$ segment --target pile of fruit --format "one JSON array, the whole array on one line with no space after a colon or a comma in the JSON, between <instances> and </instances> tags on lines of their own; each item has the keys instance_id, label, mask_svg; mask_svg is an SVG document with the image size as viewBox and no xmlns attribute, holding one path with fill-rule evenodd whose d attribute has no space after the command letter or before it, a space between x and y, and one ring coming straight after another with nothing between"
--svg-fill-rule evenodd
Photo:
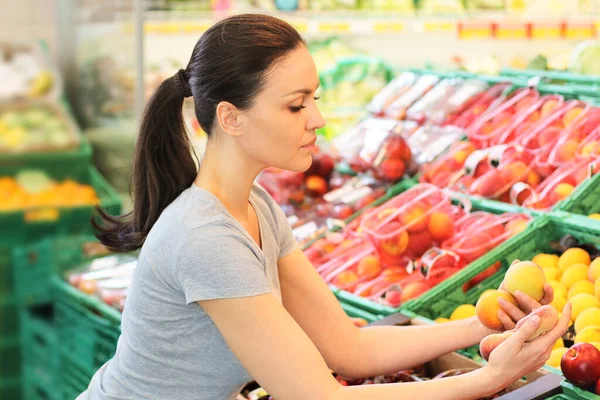
<instances>
[{"instance_id":1,"label":"pile of fruit","mask_svg":"<svg viewBox=\"0 0 600 400\"><path fill-rule=\"evenodd\" d=\"M0 111L0 152L15 152L61 150L71 148L78 144L78 138L71 128L59 114L48 105L43 103L38 105L23 107L10 106Z\"/></svg>"},{"instance_id":2,"label":"pile of fruit","mask_svg":"<svg viewBox=\"0 0 600 400\"><path fill-rule=\"evenodd\" d=\"M530 218L522 214L512 213L497 215L479 211L469 212L459 205L454 205L450 196L445 192L431 185L420 184L383 204L367 212L360 218L352 222L340 233L327 236L317 241L304 251L306 255L326 282L338 288L386 305L396 307L420 295L446 279L499 244L525 229Z\"/></svg>"},{"instance_id":3,"label":"pile of fruit","mask_svg":"<svg viewBox=\"0 0 600 400\"><path fill-rule=\"evenodd\" d=\"M90 205L96 205L99 201L93 187L85 184L81 184L69 179L59 182L52 180L44 171L27 170L23 170L14 177L0 177L0 211L5 212L9 211L24 210L42 207L72 207Z\"/></svg>"},{"instance_id":4,"label":"pile of fruit","mask_svg":"<svg viewBox=\"0 0 600 400\"><path fill-rule=\"evenodd\" d=\"M34 97L39 97L46 96L55 89L56 84L56 80L55 76L36 53L35 49L4 44L0 46L0 83L0 100L9 100L17 98Z\"/></svg>"},{"instance_id":5,"label":"pile of fruit","mask_svg":"<svg viewBox=\"0 0 600 400\"><path fill-rule=\"evenodd\" d=\"M519 305L513 294L518 290L540 301L544 295L543 285L548 284L554 289L554 299L551 304L543 306L533 311L530 315L539 315L541 319L540 332L550 330L557 322L565 305L570 302L572 306L571 325L566 335L558 340L546 365L560 369L568 380L581 388L593 391L600 377L600 257L600 253L594 246L577 244L572 237L566 236L561 241L564 250L559 254L538 254L530 261L513 263L505 275L502 290L489 289L482 293L476 305L464 304L456 308L448 319L443 317L434 320L439 323L477 316L482 323L491 329L502 330L503 326L498 316L500 298L516 306ZM486 360L495 347L512 335L514 331L488 336L480 345L481 356ZM525 323L525 318L517 324L517 329Z\"/></svg>"}]
</instances>

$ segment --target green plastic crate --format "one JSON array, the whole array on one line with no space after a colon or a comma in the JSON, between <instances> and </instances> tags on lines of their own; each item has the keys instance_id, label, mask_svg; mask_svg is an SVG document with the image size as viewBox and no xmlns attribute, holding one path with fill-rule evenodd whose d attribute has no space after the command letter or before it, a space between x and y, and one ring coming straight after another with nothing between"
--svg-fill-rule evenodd
<instances>
[{"instance_id":1,"label":"green plastic crate","mask_svg":"<svg viewBox=\"0 0 600 400\"><path fill-rule=\"evenodd\" d=\"M600 396L588 391L582 389L572 384L566 380L560 383L564 393L568 399L575 400L600 400Z\"/></svg>"},{"instance_id":2,"label":"green plastic crate","mask_svg":"<svg viewBox=\"0 0 600 400\"><path fill-rule=\"evenodd\" d=\"M69 176L73 174L85 174L85 172L92 163L92 147L88 140L83 136L81 136L81 142L78 148L72 150L56 152L45 152L18 154L4 154L0 155L0 170L10 170L14 171L24 169L36 169L52 171L60 176Z\"/></svg>"},{"instance_id":3,"label":"green plastic crate","mask_svg":"<svg viewBox=\"0 0 600 400\"><path fill-rule=\"evenodd\" d=\"M570 234L580 241L600 246L600 230L588 224L582 224L580 219L564 216L560 217L548 215L535 220L527 229L482 257L444 282L417 299L408 302L401 307L431 319L435 319L439 317L448 317L456 307L462 304L475 304L483 291L492 288L496 288L500 285L509 266L515 259L529 260L539 253L555 253L550 246L550 241L556 241L565 235ZM484 270L499 261L502 268L495 274L482 282L465 293L462 286Z\"/></svg>"},{"instance_id":4,"label":"green plastic crate","mask_svg":"<svg viewBox=\"0 0 600 400\"><path fill-rule=\"evenodd\" d=\"M96 370L87 368L80 363L76 354L73 354L61 351L61 365L59 390L57 390L62 399L74 399L87 389Z\"/></svg>"},{"instance_id":5,"label":"green plastic crate","mask_svg":"<svg viewBox=\"0 0 600 400\"><path fill-rule=\"evenodd\" d=\"M17 303L15 298L11 297L0 297L0 340L9 337L13 337L17 335L19 331L19 320Z\"/></svg>"},{"instance_id":6,"label":"green plastic crate","mask_svg":"<svg viewBox=\"0 0 600 400\"><path fill-rule=\"evenodd\" d=\"M35 243L13 249L12 253L13 275L15 296L21 305L28 306L47 303L52 300L51 281L52 277L65 271L85 261L93 258L94 254L89 252L86 245L98 242L96 238L90 235L76 235L72 236L54 236Z\"/></svg>"},{"instance_id":7,"label":"green plastic crate","mask_svg":"<svg viewBox=\"0 0 600 400\"><path fill-rule=\"evenodd\" d=\"M5 379L18 378L21 374L21 355L20 338L16 336L11 338L6 338L0 339L0 378Z\"/></svg>"},{"instance_id":8,"label":"green plastic crate","mask_svg":"<svg viewBox=\"0 0 600 400\"><path fill-rule=\"evenodd\" d=\"M410 306L415 300L411 300L400 307L396 308L374 302L343 290L336 290L334 293L340 302L351 304L375 314L389 315L395 312L409 310L414 311ZM497 214L508 212L520 212L526 214L533 215L532 211L524 208L517 208L509 205L505 208L498 208L496 202L488 200L478 200L470 198L473 210L485 211ZM422 295L417 300L422 299L426 299L433 300L432 296L444 285L444 281ZM453 280L458 276L462 276L466 270L471 270L475 267L476 269L480 258L467 266L452 277L447 280L449 281ZM516 236L506 241L514 243ZM437 318L426 315L422 316L432 319ZM532 221L527 229L531 229ZM491 263L490 266L495 263Z\"/></svg>"},{"instance_id":9,"label":"green plastic crate","mask_svg":"<svg viewBox=\"0 0 600 400\"><path fill-rule=\"evenodd\" d=\"M22 350L23 370L42 370L37 375L46 375L49 381L55 381L56 375L60 367L59 356L59 343L58 331L54 317L54 312L51 306L23 309L20 316L21 320L21 342Z\"/></svg>"},{"instance_id":10,"label":"green plastic crate","mask_svg":"<svg viewBox=\"0 0 600 400\"><path fill-rule=\"evenodd\" d=\"M27 212L20 211L12 212L0 212L0 224L3 228L0 232L0 296L12 295L14 291L14 278L12 261L13 251L17 247L37 242L46 238L59 235L65 235L90 234L94 232L90 222L93 215L93 207L89 206L55 209L56 220L27 222ZM118 195L96 169L89 167L83 175L73 175L72 177L83 183L89 183L95 188L102 208L112 214L119 214L121 210L121 201ZM10 173L0 167L0 176L5 176ZM64 178L57 175L58 178Z\"/></svg>"},{"instance_id":11,"label":"green plastic crate","mask_svg":"<svg viewBox=\"0 0 600 400\"><path fill-rule=\"evenodd\" d=\"M63 400L58 390L59 382L51 378L47 371L44 370L39 367L35 368L36 367L25 366L23 373L23 388L24 400Z\"/></svg>"},{"instance_id":12,"label":"green plastic crate","mask_svg":"<svg viewBox=\"0 0 600 400\"><path fill-rule=\"evenodd\" d=\"M21 389L22 383L20 378L8 378L0 377L0 399L5 400L21 399Z\"/></svg>"},{"instance_id":13,"label":"green plastic crate","mask_svg":"<svg viewBox=\"0 0 600 400\"><path fill-rule=\"evenodd\" d=\"M79 363L85 368L91 370L97 370L107 361L114 356L118 339L120 334L120 327L121 313L117 310L94 298L79 291L57 277L53 282L56 298L55 306L57 323L59 328L59 338L62 351L77 357Z\"/></svg>"},{"instance_id":14,"label":"green plastic crate","mask_svg":"<svg viewBox=\"0 0 600 400\"><path fill-rule=\"evenodd\" d=\"M578 186L569 198L562 202L557 209L563 211L584 215L588 215L600 211L600 174L597 174L588 179Z\"/></svg>"}]
</instances>

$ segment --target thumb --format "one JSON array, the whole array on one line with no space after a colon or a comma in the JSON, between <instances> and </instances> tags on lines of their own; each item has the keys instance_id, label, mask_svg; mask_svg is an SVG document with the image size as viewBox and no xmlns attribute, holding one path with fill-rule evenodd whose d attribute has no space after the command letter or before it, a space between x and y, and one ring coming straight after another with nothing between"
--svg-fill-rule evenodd
<instances>
[{"instance_id":1,"label":"thumb","mask_svg":"<svg viewBox=\"0 0 600 400\"><path fill-rule=\"evenodd\" d=\"M527 341L540 325L540 317L536 315L533 315L523 318L527 320L523 322L519 327L516 332L509 340L512 340L515 344L518 343L521 347Z\"/></svg>"}]
</instances>

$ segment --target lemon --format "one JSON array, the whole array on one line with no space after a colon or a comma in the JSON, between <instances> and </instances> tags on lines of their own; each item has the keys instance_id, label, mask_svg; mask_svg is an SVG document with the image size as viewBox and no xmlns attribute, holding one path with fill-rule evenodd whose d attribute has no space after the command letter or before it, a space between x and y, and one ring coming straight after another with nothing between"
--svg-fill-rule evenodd
<instances>
[{"instance_id":1,"label":"lemon","mask_svg":"<svg viewBox=\"0 0 600 400\"><path fill-rule=\"evenodd\" d=\"M585 327L593 325L600 325L600 308L596 307L588 308L581 312L577 318L575 322L575 333L581 332Z\"/></svg>"},{"instance_id":2,"label":"lemon","mask_svg":"<svg viewBox=\"0 0 600 400\"><path fill-rule=\"evenodd\" d=\"M559 257L558 255L548 254L541 253L532 258L532 262L543 268L557 268Z\"/></svg>"},{"instance_id":3,"label":"lemon","mask_svg":"<svg viewBox=\"0 0 600 400\"><path fill-rule=\"evenodd\" d=\"M570 299L570 303L572 303L572 315L571 317L572 321L576 321L580 313L589 308L600 308L600 300L594 296L589 294L583 293L577 295Z\"/></svg>"},{"instance_id":4,"label":"lemon","mask_svg":"<svg viewBox=\"0 0 600 400\"><path fill-rule=\"evenodd\" d=\"M452 321L464 319L472 317L476 315L476 309L474 305L468 304L465 304L461 305L455 309L450 317L450 321Z\"/></svg>"},{"instance_id":5,"label":"lemon","mask_svg":"<svg viewBox=\"0 0 600 400\"><path fill-rule=\"evenodd\" d=\"M568 351L568 349L564 347L560 348L559 348L552 350L550 358L547 360L546 365L548 365L552 367L560 369L560 366L563 355Z\"/></svg>"},{"instance_id":6,"label":"lemon","mask_svg":"<svg viewBox=\"0 0 600 400\"><path fill-rule=\"evenodd\" d=\"M600 279L600 258L596 258L590 265L589 267L588 274L588 280L592 282L595 282L599 277Z\"/></svg>"},{"instance_id":7,"label":"lemon","mask_svg":"<svg viewBox=\"0 0 600 400\"><path fill-rule=\"evenodd\" d=\"M596 279L594 287L595 292L594 293L597 298L600 299L600 278Z\"/></svg>"},{"instance_id":8,"label":"lemon","mask_svg":"<svg viewBox=\"0 0 600 400\"><path fill-rule=\"evenodd\" d=\"M584 264L574 264L563 271L560 281L564 286L568 289L575 283L579 281L587 280L588 265Z\"/></svg>"},{"instance_id":9,"label":"lemon","mask_svg":"<svg viewBox=\"0 0 600 400\"><path fill-rule=\"evenodd\" d=\"M451 321L447 318L440 317L442 318L438 318L433 321L437 323L443 323Z\"/></svg>"},{"instance_id":10,"label":"lemon","mask_svg":"<svg viewBox=\"0 0 600 400\"><path fill-rule=\"evenodd\" d=\"M600 342L600 325L592 325L585 328L575 336L575 343L583 343Z\"/></svg>"},{"instance_id":11,"label":"lemon","mask_svg":"<svg viewBox=\"0 0 600 400\"><path fill-rule=\"evenodd\" d=\"M557 266L559 270L564 271L569 267L575 264L582 264L589 265L591 261L590 256L585 250L578 248L570 248L563 253L559 258Z\"/></svg>"},{"instance_id":12,"label":"lemon","mask_svg":"<svg viewBox=\"0 0 600 400\"><path fill-rule=\"evenodd\" d=\"M562 312L567 303L567 301L564 297L555 295L554 300L549 304L553 307L559 312Z\"/></svg>"},{"instance_id":13,"label":"lemon","mask_svg":"<svg viewBox=\"0 0 600 400\"><path fill-rule=\"evenodd\" d=\"M564 342L562 338L559 338L555 343L553 347L553 350L565 347L564 344Z\"/></svg>"},{"instance_id":14,"label":"lemon","mask_svg":"<svg viewBox=\"0 0 600 400\"><path fill-rule=\"evenodd\" d=\"M553 281L559 279L559 276L560 272L558 268L552 268L548 267L550 268L544 268L544 272L546 279L546 281Z\"/></svg>"},{"instance_id":15,"label":"lemon","mask_svg":"<svg viewBox=\"0 0 600 400\"><path fill-rule=\"evenodd\" d=\"M579 294L583 293L594 294L594 284L591 282L583 280L575 282L571 287L570 287L567 298L569 300L576 295Z\"/></svg>"}]
</instances>

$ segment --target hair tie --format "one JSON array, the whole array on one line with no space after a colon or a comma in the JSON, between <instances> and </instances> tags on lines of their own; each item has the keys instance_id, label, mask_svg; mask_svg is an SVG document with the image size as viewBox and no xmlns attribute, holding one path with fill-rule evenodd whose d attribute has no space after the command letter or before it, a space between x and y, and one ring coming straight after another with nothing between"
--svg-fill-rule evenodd
<instances>
[{"instance_id":1,"label":"hair tie","mask_svg":"<svg viewBox=\"0 0 600 400\"><path fill-rule=\"evenodd\" d=\"M185 99L185 97L191 97L192 95L191 87L190 87L188 82L186 78L185 77L185 70L181 69L174 75L175 82L176 81L181 93Z\"/></svg>"}]
</instances>

